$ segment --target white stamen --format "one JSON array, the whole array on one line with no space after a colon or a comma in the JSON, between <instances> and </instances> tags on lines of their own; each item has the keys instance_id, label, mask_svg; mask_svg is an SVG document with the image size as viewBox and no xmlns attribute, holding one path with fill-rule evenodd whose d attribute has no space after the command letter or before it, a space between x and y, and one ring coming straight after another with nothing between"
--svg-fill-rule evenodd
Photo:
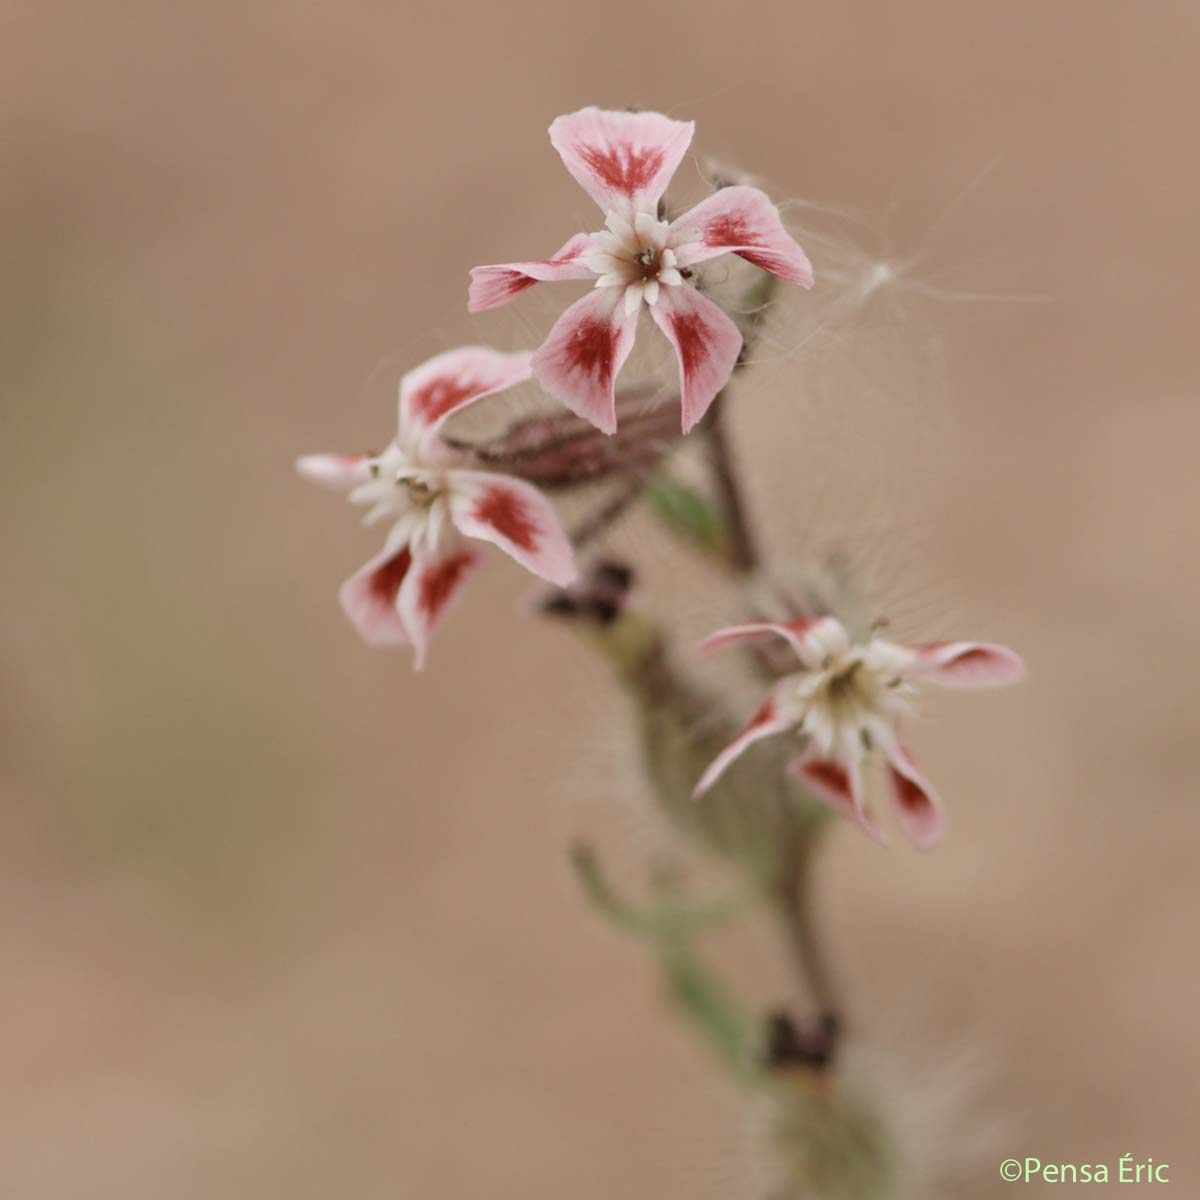
<instances>
[{"instance_id":1,"label":"white stamen","mask_svg":"<svg viewBox=\"0 0 1200 1200\"><path fill-rule=\"evenodd\" d=\"M597 275L595 287L620 287L624 289L624 310L627 316L635 314L643 302L652 305L658 301L662 286L677 286L683 282L675 252L666 246L671 231L668 223L660 221L651 213L641 212L634 215L632 221L617 211L609 211L604 222L609 232L591 234L591 249L581 258L582 264Z\"/></svg>"},{"instance_id":2,"label":"white stamen","mask_svg":"<svg viewBox=\"0 0 1200 1200\"><path fill-rule=\"evenodd\" d=\"M428 447L402 445L397 441L370 463L372 477L352 491L349 498L354 503L370 506L363 521L369 525L388 518L394 520L385 543L389 553L407 544L415 551L427 550L435 553L451 533L447 493L446 468L439 463L437 454Z\"/></svg>"},{"instance_id":3,"label":"white stamen","mask_svg":"<svg viewBox=\"0 0 1200 1200\"><path fill-rule=\"evenodd\" d=\"M828 618L809 631L805 639L813 669L794 677L794 694L805 732L818 756L849 763L861 760L870 746L886 742L897 719L908 711L908 698L916 689L903 681L904 672L913 663L912 653L905 648L876 639L853 645L840 623Z\"/></svg>"}]
</instances>

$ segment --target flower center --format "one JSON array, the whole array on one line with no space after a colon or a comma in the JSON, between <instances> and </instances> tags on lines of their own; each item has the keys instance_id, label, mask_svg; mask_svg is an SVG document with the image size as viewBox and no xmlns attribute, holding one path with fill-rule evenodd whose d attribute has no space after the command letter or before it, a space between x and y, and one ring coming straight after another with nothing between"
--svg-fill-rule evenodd
<instances>
[{"instance_id":1,"label":"flower center","mask_svg":"<svg viewBox=\"0 0 1200 1200\"><path fill-rule=\"evenodd\" d=\"M639 213L629 216L613 211L606 218L607 231L591 235L591 247L582 262L596 274L598 287L621 287L626 289L626 306L635 308L644 300L651 305L657 302L660 286L677 286L683 282L674 250L669 247L670 226L648 213Z\"/></svg>"},{"instance_id":2,"label":"flower center","mask_svg":"<svg viewBox=\"0 0 1200 1200\"><path fill-rule=\"evenodd\" d=\"M909 710L909 699L914 689L904 680L905 653L888 644L875 640L867 643L829 649L820 666L797 677L797 698L803 710L797 731L809 739L818 754L850 762L873 749L879 736Z\"/></svg>"},{"instance_id":3,"label":"flower center","mask_svg":"<svg viewBox=\"0 0 1200 1200\"><path fill-rule=\"evenodd\" d=\"M837 722L856 720L860 714L874 711L877 706L878 681L872 672L865 670L861 659L854 658L847 662L832 664L826 671L813 700L824 707L831 719Z\"/></svg>"},{"instance_id":4,"label":"flower center","mask_svg":"<svg viewBox=\"0 0 1200 1200\"><path fill-rule=\"evenodd\" d=\"M646 248L634 256L634 262L641 265L644 279L657 279L659 274L659 262L660 256L658 250L651 248Z\"/></svg>"},{"instance_id":5,"label":"flower center","mask_svg":"<svg viewBox=\"0 0 1200 1200\"><path fill-rule=\"evenodd\" d=\"M402 476L397 478L397 486L405 489L409 499L415 507L427 508L434 502L441 493L427 478Z\"/></svg>"}]
</instances>

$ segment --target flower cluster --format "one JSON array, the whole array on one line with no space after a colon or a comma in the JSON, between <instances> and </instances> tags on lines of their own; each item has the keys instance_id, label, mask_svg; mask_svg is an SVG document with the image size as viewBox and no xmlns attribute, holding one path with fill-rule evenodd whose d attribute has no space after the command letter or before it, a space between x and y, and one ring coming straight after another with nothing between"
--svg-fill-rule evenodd
<instances>
[{"instance_id":1,"label":"flower cluster","mask_svg":"<svg viewBox=\"0 0 1200 1200\"><path fill-rule=\"evenodd\" d=\"M297 460L302 476L350 494L352 502L370 505L366 522L393 519L383 550L342 586L341 604L361 635L372 644L412 644L419 667L441 617L479 560L464 538L490 541L527 569L561 587L575 578L572 549L550 503L534 488L513 477L464 469L462 454L438 434L444 421L469 405L534 378L553 397L608 435L617 431L616 375L631 349L643 303L675 349L679 360L684 433L697 423L734 370L743 341L733 321L690 283L695 265L732 252L783 278L810 287L812 268L765 195L750 187L727 187L670 224L657 219L658 204L691 142L694 125L653 113L621 113L589 108L554 120L549 135L566 166L606 213L607 233L575 235L551 260L474 268L469 295L470 312L503 304L539 280L595 279L597 291L567 308L537 353L507 355L479 346L445 352L409 373L401 382L399 434L380 455L309 455Z\"/></svg>"},{"instance_id":2,"label":"flower cluster","mask_svg":"<svg viewBox=\"0 0 1200 1200\"><path fill-rule=\"evenodd\" d=\"M653 112L617 112L588 108L553 121L549 139L568 170L602 211L604 230L574 235L549 259L479 266L470 271L468 311L480 312L508 303L540 282L589 281L593 289L562 312L537 350L520 354L471 345L438 355L400 380L398 433L379 454L318 454L298 459L299 473L367 507L366 522L390 522L381 551L341 586L341 606L364 639L373 644L410 644L419 668L443 615L479 562L478 542L489 542L526 569L560 589L577 578L573 543L540 487L579 485L607 472L625 471L637 487L663 454L662 414L685 435L697 426L729 381L743 354L743 336L734 320L706 294L705 264L729 253L780 279L807 288L814 282L811 265L765 194L750 186L718 184L710 197L669 220L663 197L690 146L695 126ZM964 687L1009 683L1022 675L1021 659L1003 647L976 642L904 647L874 637L856 644L836 617L741 625L721 630L702 643L708 650L774 637L786 639L800 668L777 682L744 729L704 772L695 790L703 794L752 743L775 734L797 737L794 776L879 841L884 837L864 799L863 768L870 755L882 756L901 828L920 847L936 842L943 825L937 798L904 749L896 729L921 681ZM550 422L517 422L484 451L446 436L444 424L469 406L531 381L565 407L551 438L538 440ZM632 349L643 310L667 340L678 362L680 423L669 407L648 408L645 390L617 393L617 378Z\"/></svg>"}]
</instances>

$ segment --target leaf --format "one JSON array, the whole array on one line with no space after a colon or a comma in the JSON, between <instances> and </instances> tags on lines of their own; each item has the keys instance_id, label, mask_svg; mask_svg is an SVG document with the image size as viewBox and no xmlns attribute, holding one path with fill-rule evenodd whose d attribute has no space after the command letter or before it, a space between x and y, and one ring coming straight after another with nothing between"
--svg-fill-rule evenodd
<instances>
[{"instance_id":1,"label":"leaf","mask_svg":"<svg viewBox=\"0 0 1200 1200\"><path fill-rule=\"evenodd\" d=\"M660 472L653 477L647 487L647 495L655 515L674 531L710 552L720 552L725 542L724 522L717 508L699 491Z\"/></svg>"}]
</instances>

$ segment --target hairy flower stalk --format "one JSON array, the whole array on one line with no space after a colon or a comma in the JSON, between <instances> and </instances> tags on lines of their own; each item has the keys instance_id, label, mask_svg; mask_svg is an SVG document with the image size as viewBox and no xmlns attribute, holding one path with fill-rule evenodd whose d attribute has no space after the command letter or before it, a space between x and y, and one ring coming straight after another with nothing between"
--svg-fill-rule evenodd
<instances>
[{"instance_id":1,"label":"hairy flower stalk","mask_svg":"<svg viewBox=\"0 0 1200 1200\"><path fill-rule=\"evenodd\" d=\"M639 762L658 812L697 845L734 867L735 896L697 903L670 873L655 878L648 903L618 896L591 847L577 847L573 861L585 894L602 917L646 944L659 961L667 993L766 1114L771 1167L764 1200L890 1200L931 1194L923 1182L910 1191L882 1101L849 1085L843 1062L844 1012L817 929L813 898L820 846L840 815L882 843L886 837L867 800L864 770L873 763L883 771L900 828L918 847L931 847L943 833L941 805L898 734L922 686L973 687L1015 682L1024 668L1017 654L991 643L961 642L905 646L881 638L836 572L806 575L797 587L780 579L751 514L730 435L731 379L750 364L750 349L782 282L811 287L812 267L767 196L748 181L709 171L712 195L674 216L664 194L690 148L694 126L662 115L587 109L554 120L549 139L566 167L603 212L603 231L573 234L550 259L474 267L468 310L500 307L541 282L582 281L592 288L563 311L536 352L510 354L472 345L437 356L401 379L397 434L379 454L305 455L296 464L304 477L342 492L388 528L381 551L341 587L342 607L366 642L412 645L419 666L442 619L488 543L552 586L541 606L609 663L634 712ZM769 688L748 721L677 652L672 624L654 620L629 599L636 570L606 553L605 536L642 501L669 528L737 585L742 620L705 638L702 650L737 647ZM705 963L701 943L708 928L762 908L774 919L801 983L802 998L789 1009L758 1013ZM646 380L616 388L643 315L659 330L674 354L679 384L669 391ZM526 384L560 403L516 419L485 437L468 437L458 426L459 412ZM702 445L703 484L683 483L671 462L691 430ZM719 302L733 260L750 280L726 311ZM564 523L551 498L584 507L583 515ZM714 274L710 263L734 255Z\"/></svg>"},{"instance_id":2,"label":"hairy flower stalk","mask_svg":"<svg viewBox=\"0 0 1200 1200\"><path fill-rule=\"evenodd\" d=\"M583 577L578 586L550 597L545 606L547 613L564 621L609 664L633 703L641 764L658 807L672 823L733 863L768 892L796 873L816 830L827 822L825 807L808 799L783 769L785 759L744 763L698 802L693 796L696 778L737 727L720 696L693 680L672 654L667 633L626 601L631 575L627 569L605 562Z\"/></svg>"},{"instance_id":3,"label":"hairy flower stalk","mask_svg":"<svg viewBox=\"0 0 1200 1200\"><path fill-rule=\"evenodd\" d=\"M619 475L646 475L665 460L682 439L673 405L678 399L649 386L618 390L616 397L617 411L622 414L622 425L613 435L606 435L581 418L569 413L544 414L515 422L500 435L481 443L447 439L455 449L470 456L480 465L521 478L547 492L566 491Z\"/></svg>"},{"instance_id":4,"label":"hairy flower stalk","mask_svg":"<svg viewBox=\"0 0 1200 1200\"><path fill-rule=\"evenodd\" d=\"M841 1023L836 994L814 924L810 888L817 850L831 814L785 773L785 756L771 755L737 764L702 799L693 798L695 780L713 751L728 739L735 722L720 697L692 680L671 653L666 633L625 601L631 578L629 570L605 563L576 587L551 599L546 610L565 620L610 664L633 702L641 764L657 806L669 822L729 863L774 915L808 1001L808 1013L800 1025L815 1031L807 1067L820 1071L831 1064ZM694 978L700 970L694 949L689 951L689 973ZM717 1049L728 1058L724 1037L716 1037ZM756 1072L743 1061L738 1067L739 1076ZM766 1033L766 1025L755 1029L755 1045ZM721 1026L733 1020L726 1010Z\"/></svg>"}]
</instances>

